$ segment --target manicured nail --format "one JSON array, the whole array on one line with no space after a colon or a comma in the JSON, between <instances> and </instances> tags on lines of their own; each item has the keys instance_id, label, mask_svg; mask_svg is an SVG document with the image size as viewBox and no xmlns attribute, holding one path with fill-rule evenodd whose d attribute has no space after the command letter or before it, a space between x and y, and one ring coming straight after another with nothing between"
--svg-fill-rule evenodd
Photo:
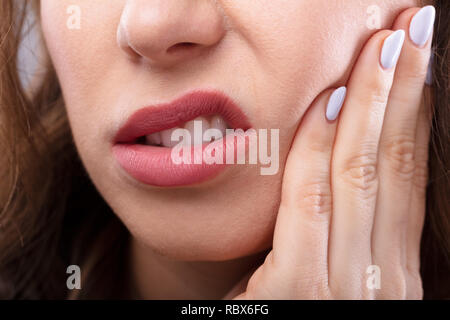
<instances>
[{"instance_id":1,"label":"manicured nail","mask_svg":"<svg viewBox=\"0 0 450 320\"><path fill-rule=\"evenodd\" d=\"M405 32L402 30L398 30L385 39L382 50L381 55L381 65L386 69L390 69L396 66L399 57L402 49L405 37Z\"/></svg>"},{"instance_id":2,"label":"manicured nail","mask_svg":"<svg viewBox=\"0 0 450 320\"><path fill-rule=\"evenodd\" d=\"M341 87L337 89L331 94L327 107L326 112L326 117L329 121L333 121L337 118L342 107L345 99L347 90L346 87Z\"/></svg>"},{"instance_id":3,"label":"manicured nail","mask_svg":"<svg viewBox=\"0 0 450 320\"><path fill-rule=\"evenodd\" d=\"M426 44L430 37L432 33L434 25L435 20L436 12L435 8L430 5L424 7L418 11L411 21L410 26L409 33L411 41L416 45L420 47Z\"/></svg>"}]
</instances>

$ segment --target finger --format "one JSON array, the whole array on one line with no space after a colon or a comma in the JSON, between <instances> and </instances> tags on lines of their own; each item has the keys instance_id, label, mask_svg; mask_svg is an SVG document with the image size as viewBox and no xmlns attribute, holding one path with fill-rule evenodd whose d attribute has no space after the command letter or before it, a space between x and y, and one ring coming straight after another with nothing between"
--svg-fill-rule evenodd
<instances>
[{"instance_id":1,"label":"finger","mask_svg":"<svg viewBox=\"0 0 450 320\"><path fill-rule=\"evenodd\" d=\"M383 275L383 292L389 295L383 298L404 298L406 293L405 271L406 259L406 234L408 222L415 218L410 211L410 202L416 162L415 158L417 123L424 89L430 54L432 25L434 24L434 8L430 6L423 9L417 8L410 8L398 16L393 28L405 30L407 35L398 64L386 111L380 143L378 171L379 177L379 186L372 240L373 263L381 268ZM426 35L426 42L422 43L423 39L417 39L418 33Z\"/></svg>"},{"instance_id":2,"label":"finger","mask_svg":"<svg viewBox=\"0 0 450 320\"><path fill-rule=\"evenodd\" d=\"M371 245L370 238L372 229L378 183L376 168L379 141L387 102L393 79L396 63L401 50L404 38L404 32L400 31L396 32L385 30L377 33L369 40L362 52L355 66L349 81L347 99L340 118L333 157L332 170L333 217L331 226L330 257L330 286L332 291L343 293L340 298L359 297L366 295L365 276L365 271L371 264Z\"/></svg>"},{"instance_id":3,"label":"finger","mask_svg":"<svg viewBox=\"0 0 450 320\"><path fill-rule=\"evenodd\" d=\"M409 264L408 268L412 270L419 270L420 266L420 249L421 233L425 216L425 207L426 189L428 181L428 168L429 146L431 123L432 113L430 109L431 102L431 94L429 89L426 89L422 105L419 113L416 137L416 143L415 158L416 162L413 180L411 203L410 209L411 219L408 223L408 228L407 232L408 240L408 251L407 255Z\"/></svg>"},{"instance_id":4,"label":"finger","mask_svg":"<svg viewBox=\"0 0 450 320\"><path fill-rule=\"evenodd\" d=\"M407 242L406 257L407 282L409 287L407 294L407 299L422 299L423 293L420 276L420 255L421 239L425 216L426 206L426 189L428 181L428 168L429 146L431 123L432 116L431 107L431 93L429 88L425 88L425 96L419 113L417 131L416 135L415 166L411 198L410 214L411 218L407 223L406 242Z\"/></svg>"},{"instance_id":5,"label":"finger","mask_svg":"<svg viewBox=\"0 0 450 320\"><path fill-rule=\"evenodd\" d=\"M273 262L282 269L281 273L285 275L291 272L295 279L302 275L305 282L312 282L307 287L316 288L317 280L326 285L327 279L327 259L329 224L332 206L331 201L330 174L331 155L336 131L336 122L327 120L325 114L328 105L327 115L331 118L336 118L345 96L345 88L341 88L333 92L333 90L327 90L318 97L302 120L288 156L283 180L281 204L275 230L273 248Z\"/></svg>"}]
</instances>

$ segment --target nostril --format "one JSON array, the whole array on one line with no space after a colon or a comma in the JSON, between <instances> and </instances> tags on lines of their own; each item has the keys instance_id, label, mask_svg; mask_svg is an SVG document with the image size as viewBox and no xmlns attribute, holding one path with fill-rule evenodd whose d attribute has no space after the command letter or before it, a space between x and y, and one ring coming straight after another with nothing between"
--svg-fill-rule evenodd
<instances>
[{"instance_id":1,"label":"nostril","mask_svg":"<svg viewBox=\"0 0 450 320\"><path fill-rule=\"evenodd\" d=\"M182 43L178 43L170 47L167 51L167 53L172 53L174 52L187 50L195 47L197 44L190 42L180 42Z\"/></svg>"}]
</instances>

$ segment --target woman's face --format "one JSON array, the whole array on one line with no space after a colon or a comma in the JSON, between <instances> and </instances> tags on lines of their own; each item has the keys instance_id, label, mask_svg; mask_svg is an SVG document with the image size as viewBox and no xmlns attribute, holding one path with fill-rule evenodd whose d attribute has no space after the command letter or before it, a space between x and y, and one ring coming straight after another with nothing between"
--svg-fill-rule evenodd
<instances>
[{"instance_id":1,"label":"woman's face","mask_svg":"<svg viewBox=\"0 0 450 320\"><path fill-rule=\"evenodd\" d=\"M379 21L379 28L389 28L395 16L404 9L418 4L415 0L378 0L375 8L372 0L305 0L277 1L195 0L92 0L68 1L41 0L42 26L48 49L60 81L75 142L82 160L92 180L102 195L137 240L164 255L187 260L225 260L255 253L269 247L279 204L283 168L292 140L303 115L316 96L325 89L344 84L362 45L374 31L370 28ZM200 183L170 187L152 186L138 180L123 169L114 152L114 145L117 132L135 112L146 106L169 102L198 89L221 91L233 100L247 117L254 129L279 129L279 157L280 169L276 175L262 175L258 165L230 165L221 173Z\"/></svg>"}]
</instances>

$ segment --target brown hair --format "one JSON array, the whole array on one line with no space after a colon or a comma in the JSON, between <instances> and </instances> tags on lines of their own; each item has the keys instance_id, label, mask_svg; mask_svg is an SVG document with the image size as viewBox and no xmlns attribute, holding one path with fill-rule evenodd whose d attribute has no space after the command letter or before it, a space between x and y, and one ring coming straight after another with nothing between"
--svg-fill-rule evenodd
<instances>
[{"instance_id":1,"label":"brown hair","mask_svg":"<svg viewBox=\"0 0 450 320\"><path fill-rule=\"evenodd\" d=\"M48 70L39 86L34 88L32 97L22 88L17 69L17 54L23 31L27 1L1 0L0 5L0 247L0 298L11 299L118 298L126 286L124 258L128 234L125 228L97 192L82 166L73 142L56 73L48 60ZM427 190L427 211L422 243L422 275L425 298L450 298L450 180L449 176L450 158L449 62L450 18L450 0L436 0L435 4L438 14L434 43L435 50L433 107L434 113L430 148L429 183ZM83 281L83 289L70 296L66 286L66 268L72 263L76 264L83 261L83 275L89 277L89 281ZM32 4L38 6L38 2L33 0Z\"/></svg>"}]
</instances>

